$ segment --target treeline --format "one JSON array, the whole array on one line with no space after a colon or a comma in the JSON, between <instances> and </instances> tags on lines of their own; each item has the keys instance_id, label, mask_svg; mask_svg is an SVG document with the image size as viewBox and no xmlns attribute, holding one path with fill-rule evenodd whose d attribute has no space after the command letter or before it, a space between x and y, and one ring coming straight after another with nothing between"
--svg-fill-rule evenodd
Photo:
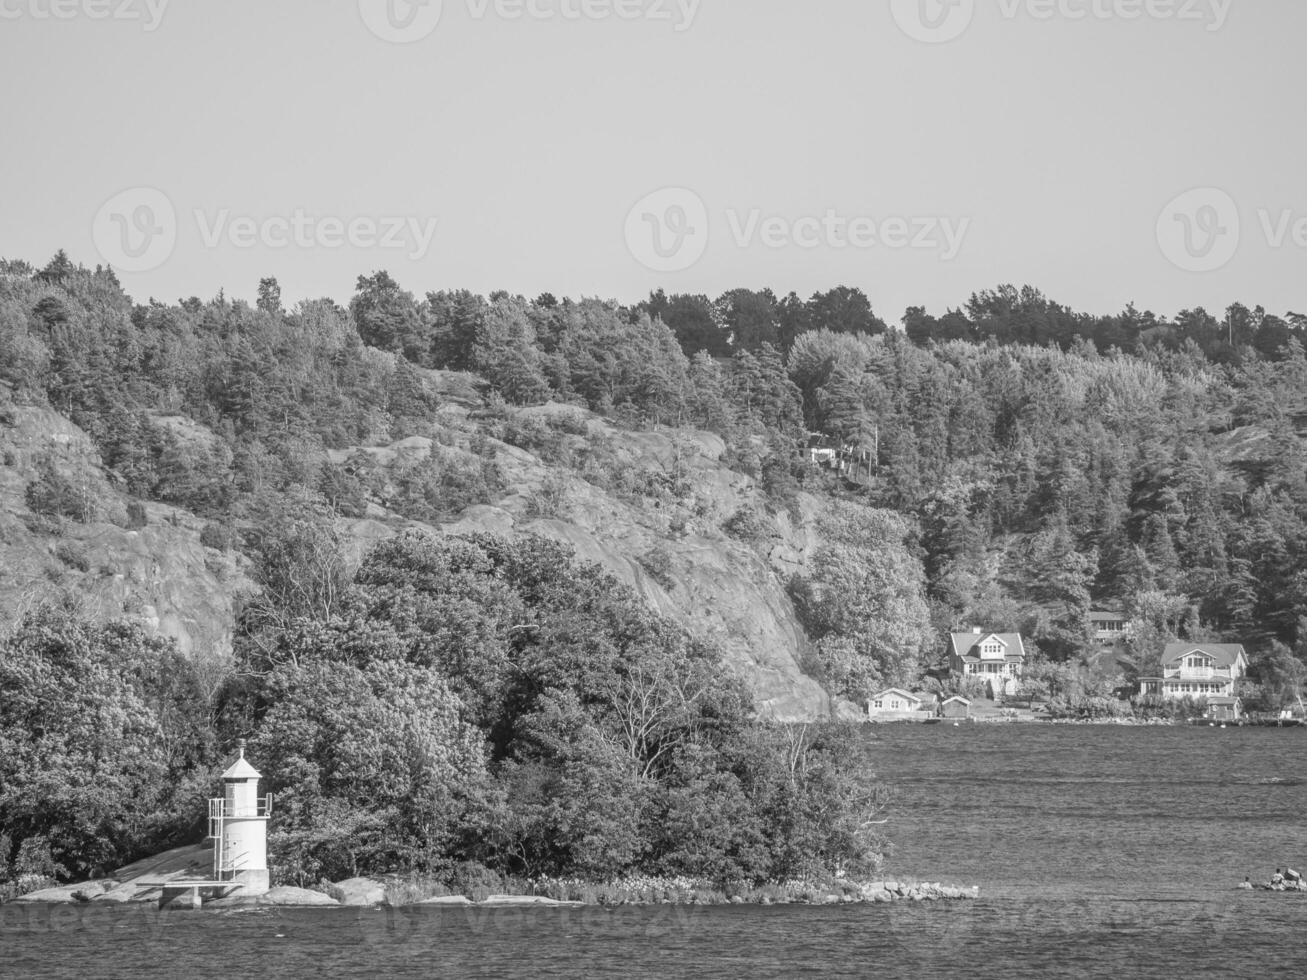
<instances>
[{"instance_id":1,"label":"treeline","mask_svg":"<svg viewBox=\"0 0 1307 980\"><path fill-rule=\"evenodd\" d=\"M497 477L493 458L438 461L383 489L363 460L333 465L327 451L429 433L444 396L429 369L475 372L504 403L573 402L630 425L690 425L722 434L732 466L757 478L775 507L791 505L798 489L840 495L907 518L905 537L921 563L933 627L997 622L1020 627L1057 661L1087 651L1083 613L1091 604L1196 610L1192 629L1249 643L1297 645L1307 602L1297 571L1307 550L1299 425L1306 416L1300 322L1233 307L1218 331L1210 317L1181 314L1167 340L1150 326L1102 352L1109 337L1031 290L1001 289L976 295L946 341L910 312L905 331L886 330L861 292L843 287L805 300L737 289L716 300L659 294L632 308L602 301L433 292L418 300L382 272L360 278L348 311L325 299L284 310L275 280L264 280L255 306L225 299L133 305L108 271L76 268L61 254L42 270L8 262L0 276L0 377L24 397L43 397L93 435L107 463L134 495L181 504L220 521L257 520L260 498L306 488L342 510L358 512L371 500L415 519L433 520L494 496ZM870 465L855 486L815 470L803 460L812 433L858 449ZM184 438L160 420L175 414L198 421L217 437L209 442ZM1157 631L1174 633L1190 616L1147 614ZM911 663L929 663L933 652L920 648Z\"/></svg>"}]
</instances>

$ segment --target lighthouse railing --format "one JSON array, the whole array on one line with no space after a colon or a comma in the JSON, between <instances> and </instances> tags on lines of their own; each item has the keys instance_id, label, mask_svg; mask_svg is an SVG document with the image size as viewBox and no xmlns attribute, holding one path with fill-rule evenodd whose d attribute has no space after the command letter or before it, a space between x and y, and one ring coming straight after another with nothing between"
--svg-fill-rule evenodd
<instances>
[{"instance_id":1,"label":"lighthouse railing","mask_svg":"<svg viewBox=\"0 0 1307 980\"><path fill-rule=\"evenodd\" d=\"M271 815L273 804L273 796L270 792L267 796L256 798L253 806L235 806L225 797L209 798L209 837L216 838L221 835L221 822L226 819L239 818L266 818Z\"/></svg>"}]
</instances>

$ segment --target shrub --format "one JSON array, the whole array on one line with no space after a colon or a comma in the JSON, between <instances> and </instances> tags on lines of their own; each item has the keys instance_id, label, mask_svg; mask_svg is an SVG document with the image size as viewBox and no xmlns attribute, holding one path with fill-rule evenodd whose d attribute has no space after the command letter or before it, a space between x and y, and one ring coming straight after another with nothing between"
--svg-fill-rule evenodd
<instances>
[{"instance_id":1,"label":"shrub","mask_svg":"<svg viewBox=\"0 0 1307 980\"><path fill-rule=\"evenodd\" d=\"M236 535L233 529L226 525L215 522L209 522L203 528L200 535L200 543L206 547L225 552L230 551L235 545Z\"/></svg>"},{"instance_id":2,"label":"shrub","mask_svg":"<svg viewBox=\"0 0 1307 980\"><path fill-rule=\"evenodd\" d=\"M550 473L545 479L539 489L531 494L528 499L528 516L539 519L557 519L565 517L567 510L567 484L559 475Z\"/></svg>"},{"instance_id":3,"label":"shrub","mask_svg":"<svg viewBox=\"0 0 1307 980\"><path fill-rule=\"evenodd\" d=\"M25 495L26 503L31 511L50 517L63 517L82 523L88 523L96 519L98 510L93 494L86 481L75 482L57 470L48 458L38 463L38 478L28 485Z\"/></svg>"},{"instance_id":4,"label":"shrub","mask_svg":"<svg viewBox=\"0 0 1307 980\"><path fill-rule=\"evenodd\" d=\"M430 898L449 896L450 890L442 883L429 877L417 877L388 883L385 887L385 904L395 908L416 904Z\"/></svg>"},{"instance_id":5,"label":"shrub","mask_svg":"<svg viewBox=\"0 0 1307 980\"><path fill-rule=\"evenodd\" d=\"M665 547L659 545L651 549L640 556L639 561L641 565L650 575L657 582L665 589L671 589L675 583L672 574L672 564L670 554Z\"/></svg>"},{"instance_id":6,"label":"shrub","mask_svg":"<svg viewBox=\"0 0 1307 980\"><path fill-rule=\"evenodd\" d=\"M55 548L55 556L65 565L84 573L90 572L91 567L90 560L85 549L81 544L71 541L63 541Z\"/></svg>"},{"instance_id":7,"label":"shrub","mask_svg":"<svg viewBox=\"0 0 1307 980\"><path fill-rule=\"evenodd\" d=\"M386 502L389 507L414 520L436 523L455 517L468 507L492 502L503 487L503 478L496 463L482 458L465 456L454 451L434 449L428 457L397 472L394 477L394 492Z\"/></svg>"},{"instance_id":8,"label":"shrub","mask_svg":"<svg viewBox=\"0 0 1307 980\"><path fill-rule=\"evenodd\" d=\"M768 537L768 529L766 524L755 511L749 508L741 507L722 525L723 531L733 538L751 544L756 543Z\"/></svg>"},{"instance_id":9,"label":"shrub","mask_svg":"<svg viewBox=\"0 0 1307 980\"><path fill-rule=\"evenodd\" d=\"M30 512L21 515L21 519L29 531L35 535L46 535L54 537L61 537L66 531L66 520L58 515L49 515Z\"/></svg>"},{"instance_id":10,"label":"shrub","mask_svg":"<svg viewBox=\"0 0 1307 980\"><path fill-rule=\"evenodd\" d=\"M133 501L128 504L126 509L127 521L127 529L132 530L138 530L148 526L148 514L145 505L139 501Z\"/></svg>"}]
</instances>

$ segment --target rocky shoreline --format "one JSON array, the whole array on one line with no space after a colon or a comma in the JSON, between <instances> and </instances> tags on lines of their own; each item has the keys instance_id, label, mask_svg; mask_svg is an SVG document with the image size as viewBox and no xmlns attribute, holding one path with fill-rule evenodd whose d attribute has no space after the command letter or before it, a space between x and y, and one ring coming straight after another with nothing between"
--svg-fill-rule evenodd
<instances>
[{"instance_id":1,"label":"rocky shoreline","mask_svg":"<svg viewBox=\"0 0 1307 980\"><path fill-rule=\"evenodd\" d=\"M963 887L940 884L888 881L865 883L842 882L821 886L796 884L731 895L709 889L666 889L660 898L587 901L536 895L489 894L478 896L463 894L410 898L412 894L376 879L358 878L316 889L280 886L260 895L214 897L203 902L201 908L213 910L286 907L301 908L332 907L453 907L490 908L519 906L546 907L693 905L842 905L975 900L979 897L979 886ZM161 908L189 908L186 897L191 887L184 878L171 881L122 881L108 879L39 890L13 900L15 904L85 905L154 905Z\"/></svg>"}]
</instances>

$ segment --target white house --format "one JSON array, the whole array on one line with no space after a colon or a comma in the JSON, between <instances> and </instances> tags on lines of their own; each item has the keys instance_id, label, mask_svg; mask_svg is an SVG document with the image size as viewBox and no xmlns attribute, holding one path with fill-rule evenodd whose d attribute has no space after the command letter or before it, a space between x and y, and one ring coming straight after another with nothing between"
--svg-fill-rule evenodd
<instances>
[{"instance_id":1,"label":"white house","mask_svg":"<svg viewBox=\"0 0 1307 980\"><path fill-rule=\"evenodd\" d=\"M1014 694L1019 687L1026 659L1022 637L1016 633L985 633L979 628L966 633L951 633L950 638L950 669L953 676L987 681L994 694Z\"/></svg>"},{"instance_id":2,"label":"white house","mask_svg":"<svg viewBox=\"0 0 1307 980\"><path fill-rule=\"evenodd\" d=\"M910 716L921 710L924 700L917 695L895 688L875 694L868 703L868 716L872 719L880 719Z\"/></svg>"},{"instance_id":3,"label":"white house","mask_svg":"<svg viewBox=\"0 0 1307 980\"><path fill-rule=\"evenodd\" d=\"M1162 657L1162 676L1140 678L1140 691L1141 695L1173 699L1188 697L1230 699L1235 696L1235 683L1247 675L1248 659L1242 644L1218 644L1172 643L1167 646Z\"/></svg>"}]
</instances>

